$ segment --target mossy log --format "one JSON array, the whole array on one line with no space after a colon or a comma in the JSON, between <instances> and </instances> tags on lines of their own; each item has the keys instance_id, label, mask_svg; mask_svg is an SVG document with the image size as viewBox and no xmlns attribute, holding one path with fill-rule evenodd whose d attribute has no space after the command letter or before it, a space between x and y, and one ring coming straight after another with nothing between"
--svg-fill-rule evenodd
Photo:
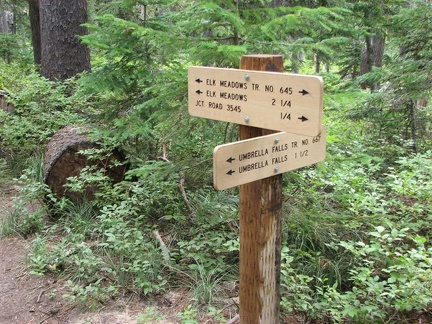
<instances>
[{"instance_id":1,"label":"mossy log","mask_svg":"<svg viewBox=\"0 0 432 324\"><path fill-rule=\"evenodd\" d=\"M122 180L127 169L124 157L119 151L113 151L107 159L101 160L89 160L81 151L86 149L99 148L99 145L89 140L84 127L69 125L54 134L47 146L43 167L44 175L44 181L58 198L65 197L75 203L78 203L84 200L90 201L94 199L97 188L97 184L85 188L84 192L76 192L68 189L66 185L69 177L78 176L85 167L95 165L105 170L105 174L111 178L113 183L117 183ZM122 162L121 165L112 162Z\"/></svg>"}]
</instances>

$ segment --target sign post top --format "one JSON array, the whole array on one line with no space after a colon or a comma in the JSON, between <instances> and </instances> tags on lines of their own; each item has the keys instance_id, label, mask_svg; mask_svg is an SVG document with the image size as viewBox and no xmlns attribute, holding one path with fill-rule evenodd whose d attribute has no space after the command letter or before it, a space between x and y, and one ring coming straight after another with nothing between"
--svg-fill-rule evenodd
<instances>
[{"instance_id":1,"label":"sign post top","mask_svg":"<svg viewBox=\"0 0 432 324\"><path fill-rule=\"evenodd\" d=\"M311 76L274 72L204 67L190 67L188 74L188 102L189 113L194 116L280 131L305 135L314 136L319 134L322 120L323 84L322 78L318 76Z\"/></svg>"}]
</instances>

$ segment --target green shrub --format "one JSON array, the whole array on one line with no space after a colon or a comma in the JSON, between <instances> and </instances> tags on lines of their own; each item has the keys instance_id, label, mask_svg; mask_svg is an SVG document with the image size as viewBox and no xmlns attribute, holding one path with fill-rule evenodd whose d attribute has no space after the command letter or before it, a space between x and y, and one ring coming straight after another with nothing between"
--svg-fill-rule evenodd
<instances>
[{"instance_id":1,"label":"green shrub","mask_svg":"<svg viewBox=\"0 0 432 324\"><path fill-rule=\"evenodd\" d=\"M20 73L28 73L25 77L19 74L17 76L17 81L12 82L13 87L9 88L9 101L15 105L15 113L7 113L0 109L0 145L7 156L15 162L22 161L31 156L41 156L47 143L52 135L60 128L72 124L83 124L85 119L83 108L86 107L85 98L78 99L72 97L71 93L74 89L74 79L62 84L49 81L41 77L35 71L20 71Z\"/></svg>"}]
</instances>

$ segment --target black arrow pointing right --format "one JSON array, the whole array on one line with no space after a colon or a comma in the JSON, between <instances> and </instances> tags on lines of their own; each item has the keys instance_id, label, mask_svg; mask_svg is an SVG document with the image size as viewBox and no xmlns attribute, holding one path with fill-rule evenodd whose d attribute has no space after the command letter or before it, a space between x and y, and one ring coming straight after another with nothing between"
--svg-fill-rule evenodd
<instances>
[{"instance_id":1,"label":"black arrow pointing right","mask_svg":"<svg viewBox=\"0 0 432 324\"><path fill-rule=\"evenodd\" d=\"M303 122L307 121L309 119L304 116L302 116L297 118L299 119Z\"/></svg>"},{"instance_id":2,"label":"black arrow pointing right","mask_svg":"<svg viewBox=\"0 0 432 324\"><path fill-rule=\"evenodd\" d=\"M198 94L202 94L203 92L199 90L197 90L196 93Z\"/></svg>"},{"instance_id":3,"label":"black arrow pointing right","mask_svg":"<svg viewBox=\"0 0 432 324\"><path fill-rule=\"evenodd\" d=\"M301 93L303 96L310 93L306 90L304 89L298 92Z\"/></svg>"},{"instance_id":4,"label":"black arrow pointing right","mask_svg":"<svg viewBox=\"0 0 432 324\"><path fill-rule=\"evenodd\" d=\"M231 176L234 172L235 174L235 171L234 170L230 170L226 173Z\"/></svg>"}]
</instances>

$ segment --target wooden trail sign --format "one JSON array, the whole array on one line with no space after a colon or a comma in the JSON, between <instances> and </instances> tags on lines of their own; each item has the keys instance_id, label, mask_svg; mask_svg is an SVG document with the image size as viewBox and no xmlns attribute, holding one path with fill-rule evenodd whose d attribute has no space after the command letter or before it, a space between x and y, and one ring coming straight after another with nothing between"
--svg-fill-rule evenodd
<instances>
[{"instance_id":1,"label":"wooden trail sign","mask_svg":"<svg viewBox=\"0 0 432 324\"><path fill-rule=\"evenodd\" d=\"M213 154L214 176L214 185L216 190L222 190L289 171L293 170L325 160L326 148L326 130L325 126L321 126L321 131L319 136L307 136L282 132L227 144L217 146L214 150Z\"/></svg>"},{"instance_id":2,"label":"wooden trail sign","mask_svg":"<svg viewBox=\"0 0 432 324\"><path fill-rule=\"evenodd\" d=\"M312 136L319 135L322 120L323 84L322 77L273 72L203 67L190 67L188 71L188 108L191 115L204 118L281 131Z\"/></svg>"},{"instance_id":3,"label":"wooden trail sign","mask_svg":"<svg viewBox=\"0 0 432 324\"><path fill-rule=\"evenodd\" d=\"M279 322L281 249L282 241L282 173L324 160L326 145L326 127L321 125L322 114L323 86L321 78L317 77L276 73L283 71L283 57L279 55L246 55L241 57L240 70L212 68L190 67L188 77L189 113L194 116L240 124L239 130L240 142L217 146L214 151L214 181L216 189L220 190L239 185L240 247L240 283L239 287L240 309L240 324L275 324Z\"/></svg>"}]
</instances>

